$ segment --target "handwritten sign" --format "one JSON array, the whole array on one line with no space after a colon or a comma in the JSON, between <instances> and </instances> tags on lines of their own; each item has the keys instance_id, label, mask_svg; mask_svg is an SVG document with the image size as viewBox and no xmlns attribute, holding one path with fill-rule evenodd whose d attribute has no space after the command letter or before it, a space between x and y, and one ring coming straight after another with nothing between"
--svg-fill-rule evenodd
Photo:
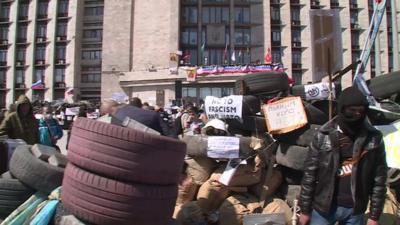
<instances>
[{"instance_id":1,"label":"handwritten sign","mask_svg":"<svg viewBox=\"0 0 400 225\"><path fill-rule=\"evenodd\" d=\"M267 125L269 133L278 134L287 133L302 127L308 123L307 117L300 97L289 97L263 106L263 109L266 120Z\"/></svg>"},{"instance_id":2,"label":"handwritten sign","mask_svg":"<svg viewBox=\"0 0 400 225\"><path fill-rule=\"evenodd\" d=\"M211 136L208 139L207 156L211 158L222 158L226 159L239 158L239 147L240 139L236 137Z\"/></svg>"},{"instance_id":3,"label":"handwritten sign","mask_svg":"<svg viewBox=\"0 0 400 225\"><path fill-rule=\"evenodd\" d=\"M206 113L209 119L238 119L242 118L242 110L243 96L239 95L232 95L227 97L219 98L211 96L207 96L205 100L205 105Z\"/></svg>"},{"instance_id":4,"label":"handwritten sign","mask_svg":"<svg viewBox=\"0 0 400 225\"><path fill-rule=\"evenodd\" d=\"M306 101L307 100L322 100L329 99L329 83L317 83L315 84L304 85ZM332 82L332 88L334 94L335 87L333 83Z\"/></svg>"}]
</instances>

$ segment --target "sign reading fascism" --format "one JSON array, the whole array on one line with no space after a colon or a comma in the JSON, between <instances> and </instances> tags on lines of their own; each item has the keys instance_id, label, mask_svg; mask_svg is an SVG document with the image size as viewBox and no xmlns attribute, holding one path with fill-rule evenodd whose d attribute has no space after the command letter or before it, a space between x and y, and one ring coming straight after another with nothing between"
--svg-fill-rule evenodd
<instances>
[{"instance_id":1,"label":"sign reading fascism","mask_svg":"<svg viewBox=\"0 0 400 225\"><path fill-rule=\"evenodd\" d=\"M211 96L207 96L205 100L205 105L206 113L209 119L238 119L242 118L242 106L243 96L236 95L226 96L228 97L219 98Z\"/></svg>"}]
</instances>

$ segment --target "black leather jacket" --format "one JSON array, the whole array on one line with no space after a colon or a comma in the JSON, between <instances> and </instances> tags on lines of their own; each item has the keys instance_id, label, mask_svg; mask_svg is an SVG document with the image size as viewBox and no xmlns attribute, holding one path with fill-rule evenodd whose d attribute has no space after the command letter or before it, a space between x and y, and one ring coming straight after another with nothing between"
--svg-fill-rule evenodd
<instances>
[{"instance_id":1,"label":"black leather jacket","mask_svg":"<svg viewBox=\"0 0 400 225\"><path fill-rule=\"evenodd\" d=\"M335 187L335 178L339 165L340 156L338 138L339 133L337 119L335 118L320 128L311 145L308 157L306 161L304 174L302 182L302 188L300 196L300 207L302 213L309 214L314 209L323 213L329 213ZM353 166L351 181L351 188L354 204L354 215L365 213L369 201L370 199L370 218L374 220L378 220L382 212L385 200L386 188L387 166L382 134L368 123L365 121L365 129L360 130L360 132L354 143L353 155L358 156L362 150L367 152L358 163Z\"/></svg>"}]
</instances>

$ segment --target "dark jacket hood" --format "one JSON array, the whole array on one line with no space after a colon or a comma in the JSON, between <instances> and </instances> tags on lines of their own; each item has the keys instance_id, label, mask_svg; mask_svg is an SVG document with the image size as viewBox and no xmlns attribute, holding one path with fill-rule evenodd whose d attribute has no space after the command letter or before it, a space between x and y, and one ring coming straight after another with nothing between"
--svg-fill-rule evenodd
<instances>
[{"instance_id":1,"label":"dark jacket hood","mask_svg":"<svg viewBox=\"0 0 400 225\"><path fill-rule=\"evenodd\" d=\"M16 109L19 114L19 109L20 105L24 104L25 103L29 104L30 108L29 114L33 114L32 109L32 105L28 97L24 95L20 95L17 101L16 105Z\"/></svg>"}]
</instances>

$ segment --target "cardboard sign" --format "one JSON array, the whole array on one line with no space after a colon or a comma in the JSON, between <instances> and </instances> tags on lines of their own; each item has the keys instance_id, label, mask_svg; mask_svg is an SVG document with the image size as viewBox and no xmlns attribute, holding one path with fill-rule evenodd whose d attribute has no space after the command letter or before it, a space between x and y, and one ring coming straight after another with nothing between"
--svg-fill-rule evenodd
<instances>
[{"instance_id":1,"label":"cardboard sign","mask_svg":"<svg viewBox=\"0 0 400 225\"><path fill-rule=\"evenodd\" d=\"M229 186L229 184L232 178L240 165L248 163L247 162L246 160L236 159L230 159L223 173L220 177L218 181L223 184L227 186Z\"/></svg>"},{"instance_id":2,"label":"cardboard sign","mask_svg":"<svg viewBox=\"0 0 400 225\"><path fill-rule=\"evenodd\" d=\"M79 114L79 111L80 107L74 107L72 108L66 108L66 110L65 115L70 116L74 116Z\"/></svg>"},{"instance_id":3,"label":"cardboard sign","mask_svg":"<svg viewBox=\"0 0 400 225\"><path fill-rule=\"evenodd\" d=\"M376 128L382 132L385 146L386 155L386 159L388 167L400 169L400 120L389 125L375 126Z\"/></svg>"},{"instance_id":4,"label":"cardboard sign","mask_svg":"<svg viewBox=\"0 0 400 225\"><path fill-rule=\"evenodd\" d=\"M304 126L308 123L307 117L304 108L303 104L300 97L289 97L263 106L263 109L266 120L267 125L269 133L278 134L287 133L291 131L295 130Z\"/></svg>"},{"instance_id":5,"label":"cardboard sign","mask_svg":"<svg viewBox=\"0 0 400 225\"><path fill-rule=\"evenodd\" d=\"M226 159L239 158L239 147L240 139L236 137L211 136L209 138L208 136L207 156L211 158L221 158Z\"/></svg>"},{"instance_id":6,"label":"cardboard sign","mask_svg":"<svg viewBox=\"0 0 400 225\"><path fill-rule=\"evenodd\" d=\"M305 91L306 100L328 100L329 98L329 83L318 83L314 84L304 85ZM332 82L333 98L335 95L335 86Z\"/></svg>"},{"instance_id":7,"label":"cardboard sign","mask_svg":"<svg viewBox=\"0 0 400 225\"><path fill-rule=\"evenodd\" d=\"M242 118L242 110L243 96L236 95L232 95L222 98L218 98L211 96L207 96L205 100L205 107L206 113L209 119L238 119Z\"/></svg>"}]
</instances>

